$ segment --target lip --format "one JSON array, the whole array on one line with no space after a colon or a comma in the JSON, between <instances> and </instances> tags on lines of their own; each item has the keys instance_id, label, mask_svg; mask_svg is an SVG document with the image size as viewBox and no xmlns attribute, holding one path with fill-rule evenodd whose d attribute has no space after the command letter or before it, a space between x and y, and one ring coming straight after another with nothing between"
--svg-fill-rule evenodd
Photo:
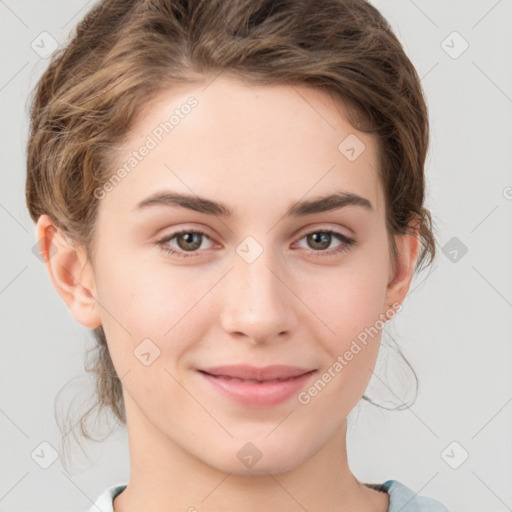
<instances>
[{"instance_id":1,"label":"lip","mask_svg":"<svg viewBox=\"0 0 512 512\"><path fill-rule=\"evenodd\" d=\"M214 390L236 402L245 406L260 407L267 407L277 405L288 400L292 396L297 394L317 371L303 368L279 365L263 368L259 368L243 365L241 366L227 366L198 370L199 374L209 383Z\"/></svg>"},{"instance_id":2,"label":"lip","mask_svg":"<svg viewBox=\"0 0 512 512\"><path fill-rule=\"evenodd\" d=\"M293 377L297 377L313 370L310 369L286 365L273 365L260 368L249 365L226 365L201 369L199 370L213 375L236 378L244 380L248 380L267 381L281 379L287 379Z\"/></svg>"}]
</instances>

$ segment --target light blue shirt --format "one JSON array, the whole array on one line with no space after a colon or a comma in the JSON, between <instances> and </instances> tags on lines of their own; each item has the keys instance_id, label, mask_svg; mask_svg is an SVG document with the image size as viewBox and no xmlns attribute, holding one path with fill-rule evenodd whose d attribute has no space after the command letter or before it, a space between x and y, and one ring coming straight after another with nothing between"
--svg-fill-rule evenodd
<instances>
[{"instance_id":1,"label":"light blue shirt","mask_svg":"<svg viewBox=\"0 0 512 512\"><path fill-rule=\"evenodd\" d=\"M364 484L372 489L388 492L390 504L387 512L450 512L448 508L438 501L432 498L419 496L409 488L397 480L388 480L382 484ZM120 493L126 488L127 484L117 484L107 489L99 496L91 507L87 512L114 512L113 505L113 501L116 495Z\"/></svg>"}]
</instances>

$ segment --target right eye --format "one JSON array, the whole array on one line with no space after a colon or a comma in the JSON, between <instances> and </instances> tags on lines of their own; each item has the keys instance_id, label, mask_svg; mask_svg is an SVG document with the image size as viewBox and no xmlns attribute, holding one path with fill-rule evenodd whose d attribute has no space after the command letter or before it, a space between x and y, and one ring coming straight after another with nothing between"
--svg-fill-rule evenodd
<instances>
[{"instance_id":1,"label":"right eye","mask_svg":"<svg viewBox=\"0 0 512 512\"><path fill-rule=\"evenodd\" d=\"M165 237L156 242L162 250L178 257L188 257L197 256L198 250L202 246L201 238L204 237L210 240L210 237L204 232L192 230L181 230ZM184 248L179 248L181 247L174 248L167 243L175 239L183 241ZM183 237L182 235L188 235Z\"/></svg>"}]
</instances>

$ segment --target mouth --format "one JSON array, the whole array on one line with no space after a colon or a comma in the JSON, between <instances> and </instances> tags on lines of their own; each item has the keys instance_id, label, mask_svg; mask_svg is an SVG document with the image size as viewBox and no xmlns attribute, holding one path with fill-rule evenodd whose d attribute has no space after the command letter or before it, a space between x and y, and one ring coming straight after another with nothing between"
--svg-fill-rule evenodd
<instances>
[{"instance_id":1,"label":"mouth","mask_svg":"<svg viewBox=\"0 0 512 512\"><path fill-rule=\"evenodd\" d=\"M288 365L274 365L261 368L248 365L229 365L225 366L220 366L201 369L199 371L206 373L215 377L222 377L235 380L252 382L277 382L290 379L291 378L298 377L316 370Z\"/></svg>"},{"instance_id":2,"label":"mouth","mask_svg":"<svg viewBox=\"0 0 512 512\"><path fill-rule=\"evenodd\" d=\"M212 377L222 379L238 382L253 383L271 383L287 381L298 378L299 376L283 378L274 379L260 380L248 379L244 379L223 375L219 375L213 374L200 370L199 371Z\"/></svg>"},{"instance_id":3,"label":"mouth","mask_svg":"<svg viewBox=\"0 0 512 512\"><path fill-rule=\"evenodd\" d=\"M255 407L270 407L287 401L298 394L305 386L317 370L311 370L293 367L285 367L268 367L264 369L241 367L219 370L197 370L209 384L209 391L213 391L221 396L244 406ZM225 374L234 372L236 375ZM262 372L266 375L262 377Z\"/></svg>"}]
</instances>

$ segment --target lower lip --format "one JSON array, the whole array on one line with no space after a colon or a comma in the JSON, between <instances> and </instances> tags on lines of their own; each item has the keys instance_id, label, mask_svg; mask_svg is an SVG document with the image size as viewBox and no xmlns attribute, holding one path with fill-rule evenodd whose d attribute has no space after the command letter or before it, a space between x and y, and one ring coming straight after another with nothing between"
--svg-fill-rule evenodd
<instances>
[{"instance_id":1,"label":"lower lip","mask_svg":"<svg viewBox=\"0 0 512 512\"><path fill-rule=\"evenodd\" d=\"M263 407L277 405L287 400L293 395L298 393L312 376L316 371L312 371L303 375L278 382L264 382L258 383L233 380L225 377L217 377L203 372L199 372L216 390L235 401L246 406L258 406Z\"/></svg>"}]
</instances>

